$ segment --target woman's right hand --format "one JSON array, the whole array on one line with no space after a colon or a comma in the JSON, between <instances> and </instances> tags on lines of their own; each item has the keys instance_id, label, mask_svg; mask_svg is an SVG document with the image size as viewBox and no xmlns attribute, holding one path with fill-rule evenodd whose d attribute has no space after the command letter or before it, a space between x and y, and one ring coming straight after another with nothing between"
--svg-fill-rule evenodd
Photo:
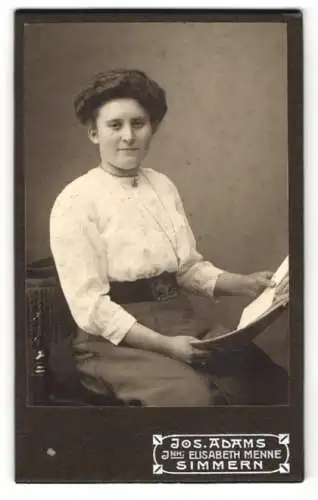
<instances>
[{"instance_id":1,"label":"woman's right hand","mask_svg":"<svg viewBox=\"0 0 318 500\"><path fill-rule=\"evenodd\" d=\"M167 355L173 358L186 363L191 364L201 364L208 360L211 356L211 352L207 350L201 349L191 343L195 342L198 343L195 337L180 335L181 336L170 337L166 337L167 345Z\"/></svg>"},{"instance_id":2,"label":"woman's right hand","mask_svg":"<svg viewBox=\"0 0 318 500\"><path fill-rule=\"evenodd\" d=\"M199 341L195 337L182 335L173 337L166 336L152 330L136 322L127 333L122 342L122 344L135 348L150 350L189 364L194 364L203 365L206 360L210 358L210 351L198 348Z\"/></svg>"}]
</instances>

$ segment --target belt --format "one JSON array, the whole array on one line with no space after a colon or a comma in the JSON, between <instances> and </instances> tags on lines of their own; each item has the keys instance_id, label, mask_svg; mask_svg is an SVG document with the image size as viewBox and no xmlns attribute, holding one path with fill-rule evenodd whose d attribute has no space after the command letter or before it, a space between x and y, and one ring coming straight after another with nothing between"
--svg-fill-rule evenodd
<instances>
[{"instance_id":1,"label":"belt","mask_svg":"<svg viewBox=\"0 0 318 500\"><path fill-rule=\"evenodd\" d=\"M135 281L115 282L116 281L110 282L110 298L115 302L122 304L132 303L134 302L155 301L159 302L168 300L177 297L179 293L179 289L175 273L164 272L158 276L149 278L139 279Z\"/></svg>"}]
</instances>

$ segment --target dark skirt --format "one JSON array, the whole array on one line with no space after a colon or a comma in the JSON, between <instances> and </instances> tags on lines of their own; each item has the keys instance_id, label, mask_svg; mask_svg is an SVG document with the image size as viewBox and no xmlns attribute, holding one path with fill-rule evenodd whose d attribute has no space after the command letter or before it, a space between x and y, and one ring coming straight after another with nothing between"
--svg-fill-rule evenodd
<instances>
[{"instance_id":1,"label":"dark skirt","mask_svg":"<svg viewBox=\"0 0 318 500\"><path fill-rule=\"evenodd\" d=\"M275 363L258 347L254 344L229 349L216 349L211 352L211 357L204 367L192 366L154 352L120 345L116 346L107 340L79 330L74 345L76 365L81 375L82 383L90 390L100 394L112 392L116 398L127 404L140 404L144 406L199 406L222 405L274 405L288 403L288 377L286 371ZM126 309L142 324L166 336L187 335L200 338L207 329L207 325L202 322L195 316L188 298L182 294L175 298L160 302L142 302L124 305Z\"/></svg>"}]
</instances>

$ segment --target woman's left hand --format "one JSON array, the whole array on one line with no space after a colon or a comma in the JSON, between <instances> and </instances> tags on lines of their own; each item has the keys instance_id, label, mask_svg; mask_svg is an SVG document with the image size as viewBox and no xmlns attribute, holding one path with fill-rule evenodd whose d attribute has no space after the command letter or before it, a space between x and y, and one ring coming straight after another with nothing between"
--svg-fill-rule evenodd
<instances>
[{"instance_id":1,"label":"woman's left hand","mask_svg":"<svg viewBox=\"0 0 318 500\"><path fill-rule=\"evenodd\" d=\"M271 280L273 273L269 271L263 271L245 275L224 272L219 276L216 283L214 292L216 296L227 295L241 295L253 298L257 297L266 287L275 287L275 283Z\"/></svg>"}]
</instances>

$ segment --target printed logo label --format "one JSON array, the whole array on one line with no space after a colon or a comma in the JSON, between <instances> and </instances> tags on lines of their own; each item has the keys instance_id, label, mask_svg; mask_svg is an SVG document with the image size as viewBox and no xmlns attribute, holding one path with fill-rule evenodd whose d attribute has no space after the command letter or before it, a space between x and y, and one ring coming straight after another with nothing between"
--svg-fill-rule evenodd
<instances>
[{"instance_id":1,"label":"printed logo label","mask_svg":"<svg viewBox=\"0 0 318 500\"><path fill-rule=\"evenodd\" d=\"M270 474L275 473L286 474L290 473L290 452L289 448L290 438L289 434L186 434L162 435L156 433L153 437L153 474Z\"/></svg>"}]
</instances>

